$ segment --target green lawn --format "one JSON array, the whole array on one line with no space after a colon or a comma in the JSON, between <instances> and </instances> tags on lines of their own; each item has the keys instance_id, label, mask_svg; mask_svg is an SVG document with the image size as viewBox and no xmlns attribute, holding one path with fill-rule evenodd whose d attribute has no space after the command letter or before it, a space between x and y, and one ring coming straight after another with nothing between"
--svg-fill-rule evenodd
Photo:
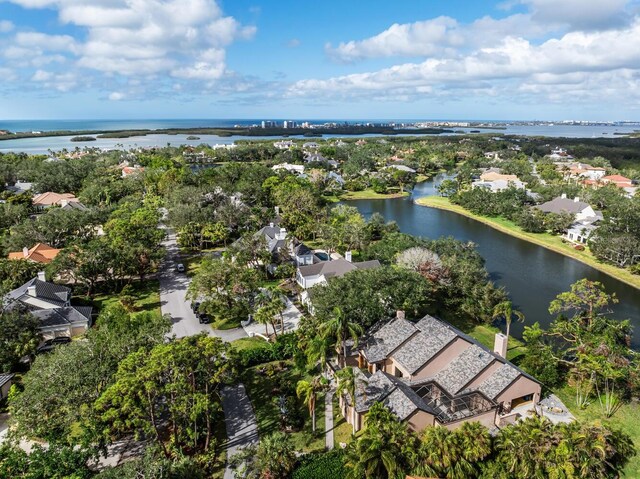
<instances>
[{"instance_id":1,"label":"green lawn","mask_svg":"<svg viewBox=\"0 0 640 479\"><path fill-rule=\"evenodd\" d=\"M397 192L382 194L377 193L370 189L367 189L362 191L346 192L340 196L340 200L356 200L379 199L390 199L406 197L410 195L410 192L406 191L400 193L399 191Z\"/></svg>"},{"instance_id":2,"label":"green lawn","mask_svg":"<svg viewBox=\"0 0 640 479\"><path fill-rule=\"evenodd\" d=\"M266 348L270 347L269 343L263 339L258 337L247 337L238 339L231 342L231 346L237 351L252 349L259 349Z\"/></svg>"},{"instance_id":3,"label":"green lawn","mask_svg":"<svg viewBox=\"0 0 640 479\"><path fill-rule=\"evenodd\" d=\"M551 250L582 262L598 270L630 285L640 289L640 276L631 274L629 270L599 262L591 253L587 247L584 251L575 250L569 243L563 243L559 236L546 233L528 233L512 222L503 218L493 218L477 215L458 205L453 205L448 198L436 196L431 196L418 199L416 204L451 211L481 222L502 232L526 241L534 243Z\"/></svg>"},{"instance_id":4,"label":"green lawn","mask_svg":"<svg viewBox=\"0 0 640 479\"><path fill-rule=\"evenodd\" d=\"M233 329L241 327L240 320L241 319L229 317L221 317L217 316L210 324L212 329L221 330L226 330Z\"/></svg>"},{"instance_id":5,"label":"green lawn","mask_svg":"<svg viewBox=\"0 0 640 479\"><path fill-rule=\"evenodd\" d=\"M628 434L632 439L638 450L638 454L631 460L625 469L626 477L631 478L640 478L640 406L636 403L626 403L610 418L606 418L602 412L599 403L596 399L592 399L591 404L585 409L581 409L576 405L575 396L575 390L568 386L566 386L553 392L560 398L577 419L589 422L601 423L610 427L621 430Z\"/></svg>"},{"instance_id":6,"label":"green lawn","mask_svg":"<svg viewBox=\"0 0 640 479\"><path fill-rule=\"evenodd\" d=\"M135 300L135 308L136 312L145 311L151 311L161 314L160 307L159 282L154 279L148 279L143 282L137 281L131 283L131 290ZM119 294L112 293L108 294L103 293L95 295L91 304L99 311L109 305L119 302ZM87 302L82 298L77 298L83 302Z\"/></svg>"},{"instance_id":7,"label":"green lawn","mask_svg":"<svg viewBox=\"0 0 640 479\"><path fill-rule=\"evenodd\" d=\"M279 409L274 401L287 387L286 383L295 389L297 382L303 378L302 374L294 368L290 361L277 361L269 364L282 364L285 369L276 373L271 377L258 373L257 369L267 365L256 366L245 371L243 381L257 417L259 435L263 436L280 429ZM311 420L307 408L298 400L299 409L304 419L304 425L301 430L289 433L296 451L310 452L324 450L325 444L324 425L324 396L319 396L317 400L316 415L316 433L312 432Z\"/></svg>"},{"instance_id":8,"label":"green lawn","mask_svg":"<svg viewBox=\"0 0 640 479\"><path fill-rule=\"evenodd\" d=\"M337 397L334 396L333 404L334 426L334 447L339 448L341 443L348 444L352 439L352 434L353 428L342 415Z\"/></svg>"}]
</instances>

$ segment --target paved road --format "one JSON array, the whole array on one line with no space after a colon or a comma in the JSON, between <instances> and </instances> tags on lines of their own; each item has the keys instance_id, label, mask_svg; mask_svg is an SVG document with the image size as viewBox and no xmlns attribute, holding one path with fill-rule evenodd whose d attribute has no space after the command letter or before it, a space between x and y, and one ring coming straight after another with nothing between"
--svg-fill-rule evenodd
<instances>
[{"instance_id":1,"label":"paved road","mask_svg":"<svg viewBox=\"0 0 640 479\"><path fill-rule=\"evenodd\" d=\"M169 314L173 320L172 332L177 338L195 335L202 332L219 337L226 341L231 341L247 336L242 328L227 330L213 330L208 324L200 324L190 307L190 301L186 300L186 295L189 283L189 279L186 274L176 272L175 267L179 251L174 233L167 229L167 237L163 244L167 251L167 257L163 266L159 281L160 285L161 308L162 314Z\"/></svg>"},{"instance_id":2,"label":"paved road","mask_svg":"<svg viewBox=\"0 0 640 479\"><path fill-rule=\"evenodd\" d=\"M227 387L222 390L222 402L225 418L225 422L228 441L226 445L227 453L227 466L225 470L224 479L234 479L235 476L233 470L229 466L229 460L237 453L240 448L252 445L258 443L258 431L256 419L251 403L247 395L243 384L239 384Z\"/></svg>"},{"instance_id":3,"label":"paved road","mask_svg":"<svg viewBox=\"0 0 640 479\"><path fill-rule=\"evenodd\" d=\"M333 400L334 392L330 390L326 392L325 399L325 445L327 450L332 450L334 447L334 428L333 405Z\"/></svg>"}]
</instances>

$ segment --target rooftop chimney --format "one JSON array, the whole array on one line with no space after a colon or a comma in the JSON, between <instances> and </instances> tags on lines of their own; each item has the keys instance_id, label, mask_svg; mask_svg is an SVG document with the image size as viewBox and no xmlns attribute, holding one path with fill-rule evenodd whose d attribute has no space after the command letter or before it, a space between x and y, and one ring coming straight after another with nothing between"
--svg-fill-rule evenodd
<instances>
[{"instance_id":1,"label":"rooftop chimney","mask_svg":"<svg viewBox=\"0 0 640 479\"><path fill-rule=\"evenodd\" d=\"M502 357L506 359L507 353L508 340L507 336L501 333L497 333L495 336L494 348L494 352Z\"/></svg>"},{"instance_id":2,"label":"rooftop chimney","mask_svg":"<svg viewBox=\"0 0 640 479\"><path fill-rule=\"evenodd\" d=\"M34 285L32 286L28 286L27 290L27 294L32 297L36 297L37 296L36 291L36 286Z\"/></svg>"},{"instance_id":3,"label":"rooftop chimney","mask_svg":"<svg viewBox=\"0 0 640 479\"><path fill-rule=\"evenodd\" d=\"M272 229L274 226L274 222L270 222L269 225Z\"/></svg>"},{"instance_id":4,"label":"rooftop chimney","mask_svg":"<svg viewBox=\"0 0 640 479\"><path fill-rule=\"evenodd\" d=\"M23 253L24 258L27 258L29 255L29 249L26 247L24 247L22 251Z\"/></svg>"},{"instance_id":5,"label":"rooftop chimney","mask_svg":"<svg viewBox=\"0 0 640 479\"><path fill-rule=\"evenodd\" d=\"M279 215L280 213L280 207L278 206L276 206L274 207L276 215Z\"/></svg>"},{"instance_id":6,"label":"rooftop chimney","mask_svg":"<svg viewBox=\"0 0 640 479\"><path fill-rule=\"evenodd\" d=\"M69 203L68 199L61 199L60 202L60 206L63 207L67 206Z\"/></svg>"},{"instance_id":7,"label":"rooftop chimney","mask_svg":"<svg viewBox=\"0 0 640 479\"><path fill-rule=\"evenodd\" d=\"M566 199L567 197L566 193L562 193L561 198Z\"/></svg>"},{"instance_id":8,"label":"rooftop chimney","mask_svg":"<svg viewBox=\"0 0 640 479\"><path fill-rule=\"evenodd\" d=\"M39 271L38 274L38 279L43 282L46 281L45 271Z\"/></svg>"},{"instance_id":9,"label":"rooftop chimney","mask_svg":"<svg viewBox=\"0 0 640 479\"><path fill-rule=\"evenodd\" d=\"M345 260L349 262L352 262L352 252L350 251L346 251L345 254Z\"/></svg>"},{"instance_id":10,"label":"rooftop chimney","mask_svg":"<svg viewBox=\"0 0 640 479\"><path fill-rule=\"evenodd\" d=\"M286 238L287 232L285 228L280 228L279 232L276 237L276 239L281 240L287 239Z\"/></svg>"},{"instance_id":11,"label":"rooftop chimney","mask_svg":"<svg viewBox=\"0 0 640 479\"><path fill-rule=\"evenodd\" d=\"M405 318L405 311L401 310L397 310L396 314L396 318L399 319L404 320Z\"/></svg>"},{"instance_id":12,"label":"rooftop chimney","mask_svg":"<svg viewBox=\"0 0 640 479\"><path fill-rule=\"evenodd\" d=\"M574 203L575 201L576 203L580 201L579 197L576 196L574 199Z\"/></svg>"}]
</instances>

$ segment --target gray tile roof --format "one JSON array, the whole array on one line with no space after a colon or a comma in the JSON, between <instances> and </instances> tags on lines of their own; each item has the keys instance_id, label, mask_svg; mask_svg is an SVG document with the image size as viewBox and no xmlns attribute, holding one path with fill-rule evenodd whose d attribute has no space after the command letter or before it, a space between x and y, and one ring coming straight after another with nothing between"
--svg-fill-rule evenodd
<instances>
[{"instance_id":1,"label":"gray tile roof","mask_svg":"<svg viewBox=\"0 0 640 479\"><path fill-rule=\"evenodd\" d=\"M435 374L434 380L444 388L449 394L454 395L458 393L467 384L496 359L492 354L475 344L472 345L451 361L448 366Z\"/></svg>"},{"instance_id":2,"label":"gray tile roof","mask_svg":"<svg viewBox=\"0 0 640 479\"><path fill-rule=\"evenodd\" d=\"M69 325L76 323L81 323L87 321L90 325L91 319L91 314L92 308L79 306L75 307L71 306L71 307L47 309L32 311L31 314L40 320L41 327L51 327Z\"/></svg>"},{"instance_id":3,"label":"gray tile roof","mask_svg":"<svg viewBox=\"0 0 640 479\"><path fill-rule=\"evenodd\" d=\"M560 213L565 212L573 214L577 214L589 206L587 203L580 201L574 201L573 199L558 197L550 201L537 206L536 208L544 212L551 213Z\"/></svg>"},{"instance_id":4,"label":"gray tile roof","mask_svg":"<svg viewBox=\"0 0 640 479\"><path fill-rule=\"evenodd\" d=\"M404 319L397 319L386 324L372 334L366 341L366 345L363 349L367 360L371 363L382 361L387 357L404 342L416 333L418 330L414 324Z\"/></svg>"},{"instance_id":5,"label":"gray tile roof","mask_svg":"<svg viewBox=\"0 0 640 479\"><path fill-rule=\"evenodd\" d=\"M426 316L415 325L421 331L407 341L400 349L393 354L393 358L403 367L407 370L409 374L414 374L457 337L457 334L443 323L430 316Z\"/></svg>"},{"instance_id":6,"label":"gray tile roof","mask_svg":"<svg viewBox=\"0 0 640 479\"><path fill-rule=\"evenodd\" d=\"M299 243L298 245L294 247L294 253L298 256L303 256L312 254L311 250L308 246L303 243Z\"/></svg>"},{"instance_id":7,"label":"gray tile roof","mask_svg":"<svg viewBox=\"0 0 640 479\"><path fill-rule=\"evenodd\" d=\"M7 298L10 300L19 300L28 295L28 288L31 286L35 286L37 290L35 290L37 298L47 301L54 305L62 306L69 301L71 294L71 289L67 287L44 281L42 281L37 278L33 278L33 279L12 291L7 294Z\"/></svg>"},{"instance_id":8,"label":"gray tile roof","mask_svg":"<svg viewBox=\"0 0 640 479\"><path fill-rule=\"evenodd\" d=\"M357 269L371 269L380 267L380 262L377 260L353 263L341 258L336 260L322 262L311 265L300 266L299 269L300 274L304 277L323 275L327 278L336 277L341 277L348 273Z\"/></svg>"},{"instance_id":9,"label":"gray tile roof","mask_svg":"<svg viewBox=\"0 0 640 479\"><path fill-rule=\"evenodd\" d=\"M493 374L482 383L481 383L477 389L489 398L493 400L497 398L507 387L521 375L520 371L508 363L504 363Z\"/></svg>"},{"instance_id":10,"label":"gray tile roof","mask_svg":"<svg viewBox=\"0 0 640 479\"><path fill-rule=\"evenodd\" d=\"M280 227L276 226L272 227L270 225L262 228L258 231L256 232L256 236L265 236L267 240L274 239L276 236L280 231Z\"/></svg>"}]
</instances>

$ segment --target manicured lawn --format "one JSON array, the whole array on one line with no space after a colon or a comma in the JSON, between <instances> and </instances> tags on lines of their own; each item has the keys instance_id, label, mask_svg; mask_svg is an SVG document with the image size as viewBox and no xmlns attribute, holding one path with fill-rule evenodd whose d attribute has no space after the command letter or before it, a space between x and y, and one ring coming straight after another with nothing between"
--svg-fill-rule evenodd
<instances>
[{"instance_id":1,"label":"manicured lawn","mask_svg":"<svg viewBox=\"0 0 640 479\"><path fill-rule=\"evenodd\" d=\"M576 405L575 396L575 390L569 386L565 386L564 388L554 391L562 400L567 407L574 415L577 419L589 422L597 422L625 432L631 437L639 452L629 463L625 469L626 477L631 478L640 478L640 406L636 403L626 403L610 418L606 418L602 412L599 403L597 399L592 399L591 404L585 409L581 409Z\"/></svg>"},{"instance_id":2,"label":"manicured lawn","mask_svg":"<svg viewBox=\"0 0 640 479\"><path fill-rule=\"evenodd\" d=\"M270 347L268 342L261 338L257 337L247 337L238 339L231 342L231 346L238 351L246 350L251 349L260 349Z\"/></svg>"},{"instance_id":3,"label":"manicured lawn","mask_svg":"<svg viewBox=\"0 0 640 479\"><path fill-rule=\"evenodd\" d=\"M539 234L526 232L512 222L503 218L491 218L477 215L458 205L452 204L448 198L433 196L417 199L415 204L451 211L481 222L502 232L533 243L582 262L598 270L630 285L640 289L640 276L631 274L628 270L619 268L612 265L599 262L591 253L587 247L584 251L575 250L571 245L562 242L560 237L546 233Z\"/></svg>"},{"instance_id":4,"label":"manicured lawn","mask_svg":"<svg viewBox=\"0 0 640 479\"><path fill-rule=\"evenodd\" d=\"M136 312L145 311L151 311L161 314L160 307L159 282L154 279L149 279L142 282L138 281L131 283L131 293L135 300L135 308ZM111 304L119 302L119 294L112 294L97 294L93 299L92 305L99 311Z\"/></svg>"},{"instance_id":5,"label":"manicured lawn","mask_svg":"<svg viewBox=\"0 0 640 479\"><path fill-rule=\"evenodd\" d=\"M334 426L334 448L340 448L340 443L348 444L352 439L352 432L353 428L342 415L337 398L334 396L333 404Z\"/></svg>"},{"instance_id":6,"label":"manicured lawn","mask_svg":"<svg viewBox=\"0 0 640 479\"><path fill-rule=\"evenodd\" d=\"M257 419L260 437L280 429L280 414L277 406L274 401L288 388L295 390L296 385L299 380L303 379L303 375L295 369L290 361L276 362L267 364L280 364L284 365L284 370L275 373L272 377L259 373L258 369L268 365L262 365L250 368L245 372L243 381L249 397L252 402ZM324 450L325 445L324 424L324 396L319 396L317 400L316 415L316 432L312 433L312 426L307 407L298 401L299 410L304 420L304 425L301 430L290 433L295 450L306 452Z\"/></svg>"},{"instance_id":7,"label":"manicured lawn","mask_svg":"<svg viewBox=\"0 0 640 479\"><path fill-rule=\"evenodd\" d=\"M347 192L340 196L340 200L354 200L377 199L390 199L406 197L410 195L410 192L406 191L402 193L398 192L383 194L377 193L370 189L368 189L361 191Z\"/></svg>"},{"instance_id":8,"label":"manicured lawn","mask_svg":"<svg viewBox=\"0 0 640 479\"><path fill-rule=\"evenodd\" d=\"M241 327L240 321L238 318L226 317L216 317L210 324L212 329L222 330L226 330L233 329Z\"/></svg>"}]
</instances>

